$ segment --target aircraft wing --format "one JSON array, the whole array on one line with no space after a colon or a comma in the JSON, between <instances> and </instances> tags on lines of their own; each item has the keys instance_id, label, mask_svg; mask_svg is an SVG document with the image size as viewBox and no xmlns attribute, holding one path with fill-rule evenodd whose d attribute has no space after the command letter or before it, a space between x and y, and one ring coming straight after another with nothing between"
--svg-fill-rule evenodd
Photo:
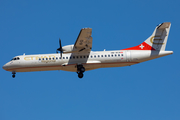
<instances>
[{"instance_id":1,"label":"aircraft wing","mask_svg":"<svg viewBox=\"0 0 180 120\"><path fill-rule=\"evenodd\" d=\"M92 28L85 28L81 29L81 30L74 45L74 46L78 51L79 52L84 52L82 53L86 52L89 53L91 51L92 47L92 37L91 36L92 32Z\"/></svg>"}]
</instances>

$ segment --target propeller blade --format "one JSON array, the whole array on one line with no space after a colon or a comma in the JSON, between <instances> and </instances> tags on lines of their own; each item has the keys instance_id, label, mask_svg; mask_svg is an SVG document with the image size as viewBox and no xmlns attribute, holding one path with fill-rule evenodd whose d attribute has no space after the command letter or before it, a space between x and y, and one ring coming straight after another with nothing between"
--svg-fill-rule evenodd
<instances>
[{"instance_id":1,"label":"propeller blade","mask_svg":"<svg viewBox=\"0 0 180 120\"><path fill-rule=\"evenodd\" d=\"M59 37L59 45L60 47L56 50L59 51L60 51L60 54L62 58L63 49L62 51L61 39Z\"/></svg>"},{"instance_id":2,"label":"propeller blade","mask_svg":"<svg viewBox=\"0 0 180 120\"><path fill-rule=\"evenodd\" d=\"M59 43L61 51L62 51L61 39L59 37Z\"/></svg>"},{"instance_id":3,"label":"propeller blade","mask_svg":"<svg viewBox=\"0 0 180 120\"><path fill-rule=\"evenodd\" d=\"M62 58L62 52L60 52L61 56Z\"/></svg>"}]
</instances>

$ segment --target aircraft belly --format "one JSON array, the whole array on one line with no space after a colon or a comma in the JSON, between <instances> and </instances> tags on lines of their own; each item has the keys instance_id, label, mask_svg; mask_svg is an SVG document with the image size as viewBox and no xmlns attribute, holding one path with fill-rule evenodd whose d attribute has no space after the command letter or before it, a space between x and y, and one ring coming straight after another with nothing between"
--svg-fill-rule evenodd
<instances>
[{"instance_id":1,"label":"aircraft belly","mask_svg":"<svg viewBox=\"0 0 180 120\"><path fill-rule=\"evenodd\" d=\"M115 67L120 67L127 66L139 63L137 62L128 62L124 60L119 59L115 59L113 60L105 60L97 62L98 61L94 62L96 61L92 62L89 62L85 64L83 64L86 69L87 70L91 70L100 68Z\"/></svg>"}]
</instances>

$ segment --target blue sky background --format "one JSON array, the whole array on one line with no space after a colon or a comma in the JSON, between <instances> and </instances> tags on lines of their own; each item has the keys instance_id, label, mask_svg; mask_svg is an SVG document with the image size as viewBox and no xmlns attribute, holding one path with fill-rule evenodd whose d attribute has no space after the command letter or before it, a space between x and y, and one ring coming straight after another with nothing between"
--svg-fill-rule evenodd
<instances>
[{"instance_id":1,"label":"blue sky background","mask_svg":"<svg viewBox=\"0 0 180 120\"><path fill-rule=\"evenodd\" d=\"M180 65L179 61L180 57L179 53L180 15L180 4L179 0L139 0L135 1L131 0L122 1L118 0L56 0L52 1L44 0L43 1L37 0L26 1L22 0L0 0L0 56L1 54L0 66L2 66L12 58L17 55L28 54L33 54L54 53L59 46L58 41L60 36L63 45L74 44L81 28L90 26L93 30L92 34L93 40L93 51L108 50L117 50L138 45L151 35L155 27L162 22L171 22L172 24L166 50L173 50L175 54L164 57L129 67L109 68L99 69L85 72L84 79L79 79L76 73L63 71L27 72L29 73L17 73L15 79L13 79L11 73L0 68L0 120L76 120L139 120L180 120Z\"/></svg>"}]
</instances>

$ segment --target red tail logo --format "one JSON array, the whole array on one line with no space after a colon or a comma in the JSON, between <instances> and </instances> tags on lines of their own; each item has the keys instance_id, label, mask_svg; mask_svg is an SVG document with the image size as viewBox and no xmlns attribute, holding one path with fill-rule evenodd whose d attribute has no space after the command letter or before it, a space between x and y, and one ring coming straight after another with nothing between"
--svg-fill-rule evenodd
<instances>
[{"instance_id":1,"label":"red tail logo","mask_svg":"<svg viewBox=\"0 0 180 120\"><path fill-rule=\"evenodd\" d=\"M149 45L145 42L144 42L139 45L134 47L123 49L124 50L156 50L151 46Z\"/></svg>"}]
</instances>

